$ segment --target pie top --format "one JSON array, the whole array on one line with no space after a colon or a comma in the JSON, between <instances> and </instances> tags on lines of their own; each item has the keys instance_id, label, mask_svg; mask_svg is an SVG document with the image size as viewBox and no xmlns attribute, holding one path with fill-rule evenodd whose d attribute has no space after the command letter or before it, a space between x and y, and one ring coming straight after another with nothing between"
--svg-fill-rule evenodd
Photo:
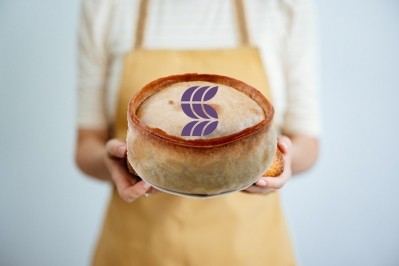
<instances>
[{"instance_id":1,"label":"pie top","mask_svg":"<svg viewBox=\"0 0 399 266\"><path fill-rule=\"evenodd\" d=\"M260 105L248 95L228 85L213 82L203 81L185 81L170 84L153 94L142 102L138 108L136 114L143 124L151 128L158 128L170 135L187 139L205 139L222 137L236 133L260 123L267 115Z\"/></svg>"}]
</instances>

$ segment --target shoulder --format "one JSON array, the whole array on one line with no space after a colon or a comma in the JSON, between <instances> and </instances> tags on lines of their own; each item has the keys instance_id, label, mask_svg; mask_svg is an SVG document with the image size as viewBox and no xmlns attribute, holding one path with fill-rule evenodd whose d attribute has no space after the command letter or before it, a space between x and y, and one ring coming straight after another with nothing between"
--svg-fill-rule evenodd
<instances>
[{"instance_id":1,"label":"shoulder","mask_svg":"<svg viewBox=\"0 0 399 266\"><path fill-rule=\"evenodd\" d=\"M114 2L118 2L115 0L81 0L81 3L82 7L93 8L97 9L98 8L104 6L111 6Z\"/></svg>"},{"instance_id":2,"label":"shoulder","mask_svg":"<svg viewBox=\"0 0 399 266\"><path fill-rule=\"evenodd\" d=\"M313 0L277 0L279 8L286 16L293 18L293 17L297 17L299 15L310 15L315 12L314 11L314 5Z\"/></svg>"},{"instance_id":3,"label":"shoulder","mask_svg":"<svg viewBox=\"0 0 399 266\"><path fill-rule=\"evenodd\" d=\"M83 11L95 14L96 12L104 8L112 6L113 0L82 0L81 3L81 8Z\"/></svg>"},{"instance_id":4,"label":"shoulder","mask_svg":"<svg viewBox=\"0 0 399 266\"><path fill-rule=\"evenodd\" d=\"M122 5L125 0L82 0L81 3L81 14L84 15L89 16L93 18L105 17L109 17L113 11L117 6Z\"/></svg>"},{"instance_id":5,"label":"shoulder","mask_svg":"<svg viewBox=\"0 0 399 266\"><path fill-rule=\"evenodd\" d=\"M82 32L86 32L87 34L91 34L94 39L102 38L106 37L108 30L112 24L115 17L115 11L118 6L122 6L124 1L128 0L81 0L80 11L80 22L81 20L80 31Z\"/></svg>"},{"instance_id":6,"label":"shoulder","mask_svg":"<svg viewBox=\"0 0 399 266\"><path fill-rule=\"evenodd\" d=\"M286 7L296 8L306 6L313 5L313 0L277 0L282 4L288 6Z\"/></svg>"}]
</instances>

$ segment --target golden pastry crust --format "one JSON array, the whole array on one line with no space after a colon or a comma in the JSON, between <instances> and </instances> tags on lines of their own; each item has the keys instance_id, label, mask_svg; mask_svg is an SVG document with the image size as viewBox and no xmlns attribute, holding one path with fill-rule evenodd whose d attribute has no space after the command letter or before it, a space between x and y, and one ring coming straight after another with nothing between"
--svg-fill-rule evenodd
<instances>
[{"instance_id":1,"label":"golden pastry crust","mask_svg":"<svg viewBox=\"0 0 399 266\"><path fill-rule=\"evenodd\" d=\"M182 129L194 119L182 111L182 96L188 88L202 88L197 91L195 98L199 96L198 91L205 88L216 88L217 93L203 103L214 110L219 122L216 128L210 133L199 137L203 139L215 138L230 135L257 124L265 118L264 112L260 105L249 97L244 93L229 86L203 81L192 81L190 82L179 82L172 84L149 97L140 105L137 111L137 115L142 122L148 126L154 128L160 128L168 134L186 139L198 139L198 136L185 135L181 135ZM187 101L185 103L187 108Z\"/></svg>"},{"instance_id":2,"label":"golden pastry crust","mask_svg":"<svg viewBox=\"0 0 399 266\"><path fill-rule=\"evenodd\" d=\"M271 165L263 175L263 176L274 177L280 176L283 173L284 169L284 160L281 152L277 147L276 152L276 153Z\"/></svg>"},{"instance_id":3,"label":"golden pastry crust","mask_svg":"<svg viewBox=\"0 0 399 266\"><path fill-rule=\"evenodd\" d=\"M275 131L271 127L274 111L273 107L263 94L254 88L238 80L223 76L203 74L185 74L161 78L146 85L130 100L128 107L128 131L127 138L128 160L137 175L147 182L157 188L183 195L208 196L217 195L240 190L257 181L271 165L277 148L277 140ZM229 135L212 138L185 139L181 137L167 134L163 129L149 127L141 121L137 114L139 107L147 98L172 84L186 81L205 81L229 86L242 92L259 104L265 114L265 118L255 125Z\"/></svg>"},{"instance_id":4,"label":"golden pastry crust","mask_svg":"<svg viewBox=\"0 0 399 266\"><path fill-rule=\"evenodd\" d=\"M279 176L283 173L284 169L284 160L281 151L278 149L276 149L276 153L274 158L273 159L272 163L268 169L263 174L264 177L275 177ZM127 166L130 174L131 173L133 175L138 176L138 175L128 161L127 162Z\"/></svg>"},{"instance_id":5,"label":"golden pastry crust","mask_svg":"<svg viewBox=\"0 0 399 266\"><path fill-rule=\"evenodd\" d=\"M149 133L154 135L165 141L181 145L196 147L203 147L224 144L232 141L236 141L241 138L260 131L266 127L269 128L271 124L274 114L274 108L264 96L264 95L254 88L243 82L235 79L223 76L206 74L201 74L189 73L191 74L175 75L158 79L146 85L135 95L131 99L128 106L128 123L134 124L142 128ZM189 81L206 81L218 84L219 83L232 87L244 93L259 104L266 114L266 118L259 123L234 134L210 139L200 139L188 140L180 137L167 134L164 131L157 128L152 128L142 123L136 113L142 102L153 94L172 84L180 82L187 82Z\"/></svg>"}]
</instances>

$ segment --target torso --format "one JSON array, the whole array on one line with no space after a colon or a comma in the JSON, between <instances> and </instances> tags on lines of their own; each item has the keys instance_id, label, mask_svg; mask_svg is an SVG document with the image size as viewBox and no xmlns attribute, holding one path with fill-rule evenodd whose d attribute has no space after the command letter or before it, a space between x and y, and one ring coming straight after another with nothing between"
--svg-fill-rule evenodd
<instances>
[{"instance_id":1,"label":"torso","mask_svg":"<svg viewBox=\"0 0 399 266\"><path fill-rule=\"evenodd\" d=\"M295 265L294 255L281 208L278 192L267 196L249 194L238 192L224 196L203 200L176 196L164 193L140 198L131 204L123 202L114 188L101 236L97 248L93 263L97 266L104 265L234 265L240 266L273 265ZM270 99L270 85L257 48L246 45L229 49L206 50L198 51L160 50L142 49L142 43L127 55L124 62L120 89L118 95L118 104L116 114L116 137L122 139L126 137L126 107L130 97L145 84L156 78L167 75L191 72L220 74L239 79L255 87Z\"/></svg>"},{"instance_id":2,"label":"torso","mask_svg":"<svg viewBox=\"0 0 399 266\"><path fill-rule=\"evenodd\" d=\"M216 1L210 0L207 5L203 5L204 0L174 1L151 0L149 4L149 9L146 33L143 46L149 49L205 49L231 48L237 46L237 40L235 32L231 1L227 0ZM275 125L279 128L282 122L286 103L285 81L283 64L281 56L287 30L289 7L282 5L280 1L244 0L248 21L248 25L251 42L259 48L263 65L267 69L271 91L275 105ZM110 121L112 121L117 100L117 93L119 86L124 56L131 50L134 39L134 27L137 14L131 11L137 10L137 0L123 0L121 1L113 1L110 18L112 26L109 27L109 69L106 87L107 113ZM188 16L192 18L188 20Z\"/></svg>"}]
</instances>

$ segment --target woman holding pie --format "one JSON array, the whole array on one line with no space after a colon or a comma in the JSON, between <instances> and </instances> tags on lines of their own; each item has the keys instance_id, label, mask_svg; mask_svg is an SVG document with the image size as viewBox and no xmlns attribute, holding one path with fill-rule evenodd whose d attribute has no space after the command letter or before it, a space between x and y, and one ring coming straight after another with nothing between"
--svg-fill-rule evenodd
<instances>
[{"instance_id":1,"label":"woman holding pie","mask_svg":"<svg viewBox=\"0 0 399 266\"><path fill-rule=\"evenodd\" d=\"M114 187L93 260L94 265L295 265L295 256L285 223L278 192L292 176L310 169L317 159L320 128L315 67L315 44L313 10L311 1L266 0L170 0L83 0L79 33L79 80L78 133L76 153L77 166L87 175L110 182ZM279 134L277 145L284 162L283 172L277 177L265 176L241 191L207 199L188 198L158 191L139 177L129 172L126 160L127 107L132 96L148 83L162 77L185 73L202 73L227 76L251 85L266 97L274 106L273 126ZM240 121L244 124L256 116L246 115ZM228 127L219 122L219 133ZM239 131L236 123L230 123L234 130ZM172 119L168 126L173 129L174 125ZM167 101L171 109L174 101ZM240 113L239 108L230 111ZM220 112L227 109L222 106Z\"/></svg>"}]
</instances>

